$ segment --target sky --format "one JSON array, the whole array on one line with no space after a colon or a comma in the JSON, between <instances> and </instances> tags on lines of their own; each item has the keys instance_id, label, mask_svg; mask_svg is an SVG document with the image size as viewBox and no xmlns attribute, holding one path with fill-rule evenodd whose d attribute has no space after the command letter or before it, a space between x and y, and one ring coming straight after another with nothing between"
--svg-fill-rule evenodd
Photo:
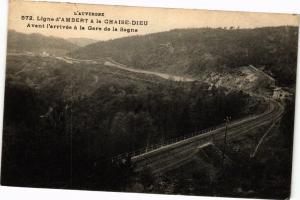
<instances>
[{"instance_id":1,"label":"sky","mask_svg":"<svg viewBox=\"0 0 300 200\"><path fill-rule=\"evenodd\" d=\"M101 40L107 40L121 37L146 34L171 30L181 28L222 27L230 27L251 28L269 26L276 26L289 25L298 26L299 20L298 15L286 14L254 13L248 12L233 12L184 9L150 8L118 6L93 5L89 4L59 3L37 2L25 2L21 0L10 0L9 9L9 17L8 24L9 28L23 33L39 33L45 35L66 38L76 38L80 37ZM65 18L80 18L87 19L87 23L69 23L60 21L44 22L37 20L43 17L57 19L58 17ZM105 20L127 20L131 23L134 21L147 21L147 25L135 25L105 24ZM83 16L73 15L77 12L89 12L104 13L104 16ZM52 28L47 28L47 24L53 25L72 26L71 30ZM129 33L120 31L121 27L128 29L137 29L138 32L131 32ZM88 30L89 26L100 28L102 30ZM26 16L33 16L33 20L21 20L26 18ZM36 28L31 26L44 24L43 28ZM85 30L79 30L79 25L85 26ZM104 31L105 26L111 29L109 31ZM118 31L112 31L114 26ZM102 23L95 23L97 19ZM73 30L76 24L77 30ZM94 23L90 23L92 19Z\"/></svg>"}]
</instances>

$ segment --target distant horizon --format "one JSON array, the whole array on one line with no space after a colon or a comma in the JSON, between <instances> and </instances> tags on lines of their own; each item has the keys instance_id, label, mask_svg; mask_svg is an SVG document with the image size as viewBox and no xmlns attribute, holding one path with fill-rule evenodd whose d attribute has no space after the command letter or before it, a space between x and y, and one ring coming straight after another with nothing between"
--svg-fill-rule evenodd
<instances>
[{"instance_id":1,"label":"distant horizon","mask_svg":"<svg viewBox=\"0 0 300 200\"><path fill-rule=\"evenodd\" d=\"M269 28L275 27L273 28L282 27L294 27L296 28L300 26L298 25L279 25L277 26L264 26L260 27L244 28L237 27L231 26L223 27L205 27L181 28L175 28L170 30L155 32L143 34L130 35L124 36L119 37L110 39L103 40L85 37L77 36L79 37L61 37L53 35L48 35L41 33L37 32L33 32L27 33L29 32L24 32L18 31L14 29L8 29L8 34L10 30L11 31L15 31L14 32L28 35L32 35L34 34L41 35L45 37L50 37L67 40L70 39L83 39L94 40L97 42L106 41L124 38L138 36L143 36L160 33L173 31L176 30L180 30L199 29L219 29L230 30L231 27L233 27L232 31L233 30L237 30L238 29L243 30L250 29Z\"/></svg>"},{"instance_id":2,"label":"distant horizon","mask_svg":"<svg viewBox=\"0 0 300 200\"><path fill-rule=\"evenodd\" d=\"M80 37L64 37L66 38L62 37L54 36L50 35L46 35L42 33L34 32L31 33L21 32L14 29L8 29L8 34L11 31L18 33L29 35L38 34L36 35L41 35L45 37L50 37L62 39L68 40L69 39L86 39L91 40L100 41L102 40L92 39L94 38Z\"/></svg>"}]
</instances>

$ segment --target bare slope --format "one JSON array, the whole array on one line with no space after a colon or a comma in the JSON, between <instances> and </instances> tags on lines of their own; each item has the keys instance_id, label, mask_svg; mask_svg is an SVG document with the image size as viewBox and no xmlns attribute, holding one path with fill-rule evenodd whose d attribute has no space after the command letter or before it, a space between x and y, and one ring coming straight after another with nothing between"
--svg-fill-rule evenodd
<instances>
[{"instance_id":1,"label":"bare slope","mask_svg":"<svg viewBox=\"0 0 300 200\"><path fill-rule=\"evenodd\" d=\"M35 53L46 53L54 55L64 55L70 51L74 51L74 50L78 49L78 46L68 41L61 38L44 36L40 34L25 34L17 32L13 30L9 30L8 34L8 38L7 51L10 53L23 53L25 52L30 53L28 52Z\"/></svg>"}]
</instances>

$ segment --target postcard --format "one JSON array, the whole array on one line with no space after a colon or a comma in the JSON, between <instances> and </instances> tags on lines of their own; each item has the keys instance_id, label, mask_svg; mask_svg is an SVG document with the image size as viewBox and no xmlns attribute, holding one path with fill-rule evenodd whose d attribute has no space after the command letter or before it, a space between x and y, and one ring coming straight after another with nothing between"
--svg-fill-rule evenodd
<instances>
[{"instance_id":1,"label":"postcard","mask_svg":"<svg viewBox=\"0 0 300 200\"><path fill-rule=\"evenodd\" d=\"M10 0L9 9L2 151L1 185L10 186L144 193L229 197L284 199L290 196L293 141L299 17L294 14L282 14L184 9L154 8Z\"/></svg>"}]
</instances>

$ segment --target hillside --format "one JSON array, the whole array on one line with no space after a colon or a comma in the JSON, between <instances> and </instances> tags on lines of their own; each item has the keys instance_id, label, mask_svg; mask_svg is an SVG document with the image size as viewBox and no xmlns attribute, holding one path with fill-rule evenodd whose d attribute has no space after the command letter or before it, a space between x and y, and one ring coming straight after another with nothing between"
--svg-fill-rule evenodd
<instances>
[{"instance_id":1,"label":"hillside","mask_svg":"<svg viewBox=\"0 0 300 200\"><path fill-rule=\"evenodd\" d=\"M69 41L69 42L74 44L80 47L83 47L91 44L96 42L98 41L93 39L87 38L68 38L67 41Z\"/></svg>"},{"instance_id":2,"label":"hillside","mask_svg":"<svg viewBox=\"0 0 300 200\"><path fill-rule=\"evenodd\" d=\"M79 58L89 58L110 57L115 60L131 67L164 72L175 74L184 74L205 79L211 76L211 72L218 73L220 77L226 73L232 74L232 70L240 73L239 67L247 66L251 64L263 70L268 74L276 78L279 84L284 85L290 85L295 83L296 76L297 48L298 28L287 26L285 27L270 27L250 29L226 29L220 28L178 29L165 32L151 34L143 36L136 36L123 38L95 43L71 52L68 56ZM224 77L229 79L232 77Z\"/></svg>"},{"instance_id":3,"label":"hillside","mask_svg":"<svg viewBox=\"0 0 300 200\"><path fill-rule=\"evenodd\" d=\"M37 53L39 54L44 52L53 55L65 55L67 52L72 51L78 49L78 46L65 40L61 38L53 37L49 36L49 37L34 33L35 34L26 34L17 32L13 30L9 30L8 35L7 51L10 53L24 53L26 52Z\"/></svg>"},{"instance_id":4,"label":"hillside","mask_svg":"<svg viewBox=\"0 0 300 200\"><path fill-rule=\"evenodd\" d=\"M80 63L70 63L56 57L51 56L9 55L7 59L3 140L4 142L2 163L6 166L2 168L1 181L7 185L70 188L100 190L120 190L128 174L110 163L112 156L142 148L149 144L153 144L223 123L223 119L228 115L235 119L259 112L265 109L261 101L257 100L242 92L230 91L224 88L216 88L201 82L178 82L147 74L142 74L100 64ZM72 161L72 183L69 183L70 167ZM12 151L16 146L23 151ZM70 150L72 150L72 160L70 160Z\"/></svg>"}]
</instances>

